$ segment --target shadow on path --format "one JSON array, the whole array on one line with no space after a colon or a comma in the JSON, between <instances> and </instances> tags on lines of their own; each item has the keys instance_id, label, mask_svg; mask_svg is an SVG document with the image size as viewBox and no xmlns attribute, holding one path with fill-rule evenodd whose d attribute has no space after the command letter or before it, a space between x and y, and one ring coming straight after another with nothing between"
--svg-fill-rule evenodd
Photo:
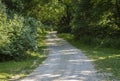
<instances>
[{"instance_id":1,"label":"shadow on path","mask_svg":"<svg viewBox=\"0 0 120 81\"><path fill-rule=\"evenodd\" d=\"M101 80L98 76L96 71L95 70L93 65L92 64L91 60L88 59L82 52L71 45L62 39L57 37L56 34L56 32L51 32L47 35L47 39L48 38L46 42L47 42L49 53L48 57L44 62L42 65L33 71L33 73L32 73L27 77L20 81L107 81L105 80Z\"/></svg>"}]
</instances>

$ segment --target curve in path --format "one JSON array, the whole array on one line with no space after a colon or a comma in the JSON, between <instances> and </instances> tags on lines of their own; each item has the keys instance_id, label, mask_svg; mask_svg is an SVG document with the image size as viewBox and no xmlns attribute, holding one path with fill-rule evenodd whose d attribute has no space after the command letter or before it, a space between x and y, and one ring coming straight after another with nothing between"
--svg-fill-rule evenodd
<instances>
[{"instance_id":1,"label":"curve in path","mask_svg":"<svg viewBox=\"0 0 120 81\"><path fill-rule=\"evenodd\" d=\"M96 70L95 70L93 65L92 64L91 60L90 60L79 50L62 39L57 37L55 33L56 32L52 32L46 37L48 38L47 41L49 53L48 58L44 61L45 62L36 69L27 77L20 81L104 81L102 80L98 77L97 76Z\"/></svg>"}]
</instances>

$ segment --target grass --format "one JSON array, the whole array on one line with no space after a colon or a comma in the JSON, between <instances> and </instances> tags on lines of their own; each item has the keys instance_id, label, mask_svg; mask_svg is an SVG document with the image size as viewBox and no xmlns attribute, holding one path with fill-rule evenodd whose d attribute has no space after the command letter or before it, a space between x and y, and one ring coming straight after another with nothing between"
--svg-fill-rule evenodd
<instances>
[{"instance_id":1,"label":"grass","mask_svg":"<svg viewBox=\"0 0 120 81\"><path fill-rule=\"evenodd\" d=\"M45 44L44 40L45 38L45 34L43 35L40 37L39 37L40 39L38 40L39 50L35 52L33 51L27 51L27 55L28 53L29 55L27 58L27 59L21 61L15 62L17 61L2 62L0 64L0 81L6 81L13 80L17 80L21 78L26 76L34 70L32 69L34 69L40 65L38 64L40 64L44 61L47 56L42 50L43 49L45 49Z\"/></svg>"},{"instance_id":2,"label":"grass","mask_svg":"<svg viewBox=\"0 0 120 81\"><path fill-rule=\"evenodd\" d=\"M99 47L92 45L88 45L84 43L82 42L84 41L76 40L78 41L74 40L74 36L70 34L60 34L59 36L63 38L69 42L76 47L82 50L84 54L85 53L90 59L94 60L94 62L95 66L98 71L99 72L112 73L113 76L112 75L111 80L113 77L117 79L120 80L120 50L118 49L103 47Z\"/></svg>"}]
</instances>

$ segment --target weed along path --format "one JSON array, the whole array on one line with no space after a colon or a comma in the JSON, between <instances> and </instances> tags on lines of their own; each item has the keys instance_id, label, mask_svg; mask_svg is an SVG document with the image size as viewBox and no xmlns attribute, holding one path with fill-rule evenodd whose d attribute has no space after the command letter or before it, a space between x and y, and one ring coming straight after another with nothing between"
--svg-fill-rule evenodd
<instances>
[{"instance_id":1,"label":"weed along path","mask_svg":"<svg viewBox=\"0 0 120 81\"><path fill-rule=\"evenodd\" d=\"M48 38L47 41L48 49L49 53L48 58L44 61L45 62L36 69L28 76L22 80L19 81L105 81L107 80L102 80L97 74L96 70L95 70L91 60L90 60L79 50L62 39L57 37L55 33L57 32L50 32L48 36L46 37Z\"/></svg>"}]
</instances>

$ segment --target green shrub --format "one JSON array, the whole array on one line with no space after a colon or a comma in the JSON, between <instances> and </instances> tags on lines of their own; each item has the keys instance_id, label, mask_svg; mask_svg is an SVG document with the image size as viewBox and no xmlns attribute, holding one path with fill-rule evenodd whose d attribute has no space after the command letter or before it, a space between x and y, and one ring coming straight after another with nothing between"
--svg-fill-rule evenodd
<instances>
[{"instance_id":1,"label":"green shrub","mask_svg":"<svg viewBox=\"0 0 120 81\"><path fill-rule=\"evenodd\" d=\"M12 12L13 16L11 16L7 14L6 13L6 9L4 5L0 1L0 61L13 60L21 60L21 59L26 57L27 54L26 53L27 50L37 50L37 32L38 30L36 29L40 28L42 31L41 33L44 33L43 28L41 28L42 24L35 19L31 17L24 17L14 13L15 12ZM40 35L40 33L38 34Z\"/></svg>"}]
</instances>

